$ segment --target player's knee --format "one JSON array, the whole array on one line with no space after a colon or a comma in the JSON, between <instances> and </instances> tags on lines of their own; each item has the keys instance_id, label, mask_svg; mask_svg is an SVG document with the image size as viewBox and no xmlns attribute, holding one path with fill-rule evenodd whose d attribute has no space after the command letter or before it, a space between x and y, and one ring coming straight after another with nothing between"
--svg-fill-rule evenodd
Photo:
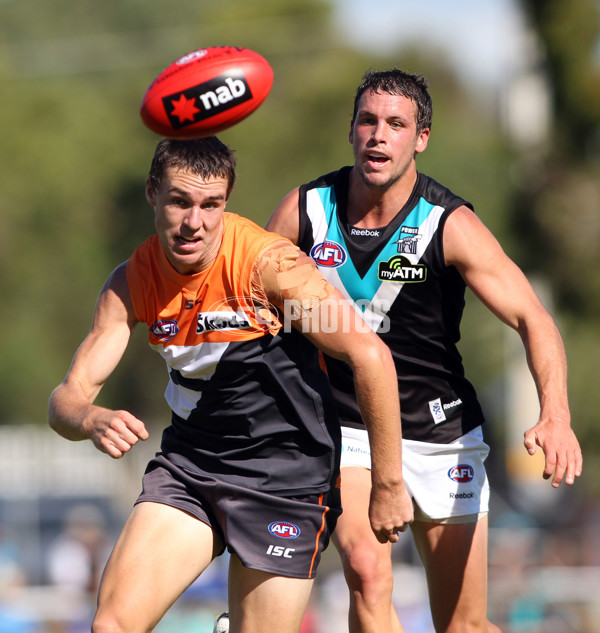
<instances>
[{"instance_id":1,"label":"player's knee","mask_svg":"<svg viewBox=\"0 0 600 633\"><path fill-rule=\"evenodd\" d=\"M97 613L92 623L91 629L92 633L139 633L131 629L113 615L108 613L102 613L104 614Z\"/></svg>"},{"instance_id":2,"label":"player's knee","mask_svg":"<svg viewBox=\"0 0 600 633\"><path fill-rule=\"evenodd\" d=\"M391 560L389 550L384 547L375 548L366 545L362 547L356 547L344 553L344 567L347 581L352 589L359 591L363 594L391 592L393 581Z\"/></svg>"}]
</instances>

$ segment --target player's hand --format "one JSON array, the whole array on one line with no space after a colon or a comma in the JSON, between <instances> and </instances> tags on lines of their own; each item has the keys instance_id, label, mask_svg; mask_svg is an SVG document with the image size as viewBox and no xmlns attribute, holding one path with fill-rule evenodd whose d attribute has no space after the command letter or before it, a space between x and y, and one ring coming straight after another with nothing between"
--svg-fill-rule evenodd
<instances>
[{"instance_id":1,"label":"player's hand","mask_svg":"<svg viewBox=\"0 0 600 633\"><path fill-rule=\"evenodd\" d=\"M535 426L525 432L524 437L524 445L530 455L535 454L538 446L542 449L545 457L545 467L543 473L543 479L551 479L552 487L558 487L563 480L569 485L573 485L575 478L581 476L583 459L579 443L570 425L563 423L558 423L548 419L541 419Z\"/></svg>"},{"instance_id":2,"label":"player's hand","mask_svg":"<svg viewBox=\"0 0 600 633\"><path fill-rule=\"evenodd\" d=\"M99 407L93 407L92 411L84 423L84 427L89 437L98 449L116 459L120 458L126 453L140 440L147 440L149 434L143 422L128 412L123 410L115 411Z\"/></svg>"},{"instance_id":3,"label":"player's hand","mask_svg":"<svg viewBox=\"0 0 600 633\"><path fill-rule=\"evenodd\" d=\"M378 541L382 543L390 542L395 544L399 539L399 532L405 531L414 520L414 510L412 500L403 483L392 489L373 486L370 499L369 514L372 529Z\"/></svg>"}]
</instances>

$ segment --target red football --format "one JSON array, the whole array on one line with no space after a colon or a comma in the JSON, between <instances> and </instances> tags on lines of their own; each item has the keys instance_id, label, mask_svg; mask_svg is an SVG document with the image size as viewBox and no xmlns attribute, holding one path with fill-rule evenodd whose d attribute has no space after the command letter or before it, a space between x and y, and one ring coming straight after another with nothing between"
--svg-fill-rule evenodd
<instances>
[{"instance_id":1,"label":"red football","mask_svg":"<svg viewBox=\"0 0 600 633\"><path fill-rule=\"evenodd\" d=\"M262 56L251 50L232 46L221 46L196 50L178 59L162 71L149 86L142 100L140 114L146 126L161 136L183 139L198 138L213 135L234 125L255 111L267 97L273 82L273 69Z\"/></svg>"}]
</instances>

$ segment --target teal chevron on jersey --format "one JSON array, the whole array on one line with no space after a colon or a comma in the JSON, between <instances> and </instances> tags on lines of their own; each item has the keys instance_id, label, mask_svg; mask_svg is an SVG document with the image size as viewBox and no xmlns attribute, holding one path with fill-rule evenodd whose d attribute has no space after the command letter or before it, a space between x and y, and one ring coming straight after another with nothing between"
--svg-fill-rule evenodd
<instances>
[{"instance_id":1,"label":"teal chevron on jersey","mask_svg":"<svg viewBox=\"0 0 600 633\"><path fill-rule=\"evenodd\" d=\"M364 311L367 305L365 300L371 301L375 296L383 283L392 283L399 286L399 282L381 281L378 271L380 262L389 260L401 251L399 247L400 242L406 240L418 240L418 251L415 247L411 263L417 263L420 259L422 253L429 243L436 228L440 212L444 210L432 204L421 198L416 206L410 213L393 236L383 247L378 255L363 277L359 275L351 258L347 259L344 265L338 269L338 275L346 291L354 301L358 302ZM328 224L327 239L335 241L348 250L335 215L335 209L331 209L328 215ZM436 209L439 213L433 213Z\"/></svg>"}]
</instances>

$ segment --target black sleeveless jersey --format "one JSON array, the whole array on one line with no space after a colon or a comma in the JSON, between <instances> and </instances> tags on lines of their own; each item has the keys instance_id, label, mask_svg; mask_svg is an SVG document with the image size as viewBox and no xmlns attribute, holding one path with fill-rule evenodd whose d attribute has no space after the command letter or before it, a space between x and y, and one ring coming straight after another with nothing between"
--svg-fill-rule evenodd
<instances>
[{"instance_id":1,"label":"black sleeveless jersey","mask_svg":"<svg viewBox=\"0 0 600 633\"><path fill-rule=\"evenodd\" d=\"M419 173L413 192L405 205L387 226L377 229L363 229L347 225L346 209L350 167L345 167L300 187L299 201L300 219L299 246L312 257L325 277L356 305L369 325L391 349L397 370L404 438L429 442L448 443L484 422L483 414L473 386L465 378L462 360L456 346L460 336L459 328L464 306L465 283L455 268L446 266L443 251L443 229L448 216L461 205L472 206L429 177ZM343 426L359 427L363 425L354 392L351 368L344 362L326 357L326 365Z\"/></svg>"}]
</instances>

